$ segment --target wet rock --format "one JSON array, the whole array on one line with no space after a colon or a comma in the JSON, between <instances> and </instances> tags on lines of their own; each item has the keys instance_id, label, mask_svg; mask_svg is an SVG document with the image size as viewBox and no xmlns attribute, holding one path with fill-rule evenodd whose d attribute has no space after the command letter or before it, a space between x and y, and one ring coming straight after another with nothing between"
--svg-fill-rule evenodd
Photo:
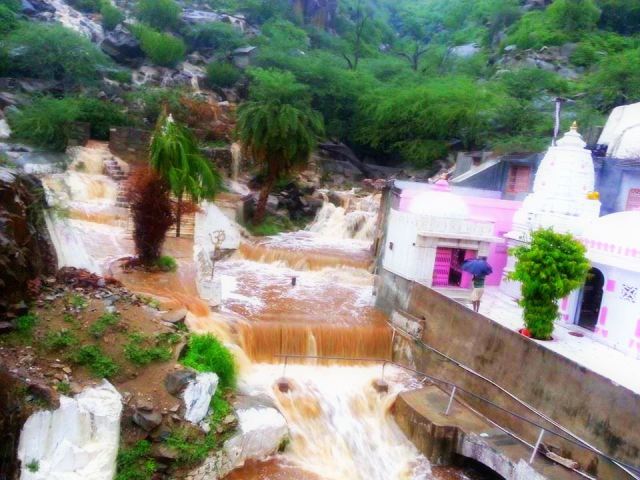
<instances>
[{"instance_id":1,"label":"wet rock","mask_svg":"<svg viewBox=\"0 0 640 480\"><path fill-rule=\"evenodd\" d=\"M177 396L188 384L191 380L195 379L195 372L187 370L181 370L169 373L165 378L164 382L166 390L171 394Z\"/></svg>"},{"instance_id":2,"label":"wet rock","mask_svg":"<svg viewBox=\"0 0 640 480\"><path fill-rule=\"evenodd\" d=\"M183 323L187 315L187 311L184 307L179 309L173 310L163 313L161 316L162 321L167 322L172 324Z\"/></svg>"},{"instance_id":3,"label":"wet rock","mask_svg":"<svg viewBox=\"0 0 640 480\"><path fill-rule=\"evenodd\" d=\"M373 387L377 393L388 393L389 389L389 384L385 381L382 379L377 379L373 381Z\"/></svg>"},{"instance_id":4,"label":"wet rock","mask_svg":"<svg viewBox=\"0 0 640 480\"><path fill-rule=\"evenodd\" d=\"M185 410L184 419L192 423L197 424L205 418L209 409L211 399L215 393L217 388L219 379L215 373L198 373L195 378L189 382L183 393L183 398L185 406Z\"/></svg>"},{"instance_id":5,"label":"wet rock","mask_svg":"<svg viewBox=\"0 0 640 480\"><path fill-rule=\"evenodd\" d=\"M143 399L139 399L136 404L137 409L140 411L147 412L151 412L154 410L154 406L152 402L149 400Z\"/></svg>"},{"instance_id":6,"label":"wet rock","mask_svg":"<svg viewBox=\"0 0 640 480\"><path fill-rule=\"evenodd\" d=\"M179 456L177 451L163 444L154 444L151 450L151 456L157 460L164 462L172 462L176 460Z\"/></svg>"},{"instance_id":7,"label":"wet rock","mask_svg":"<svg viewBox=\"0 0 640 480\"><path fill-rule=\"evenodd\" d=\"M132 421L141 428L146 431L150 431L158 427L162 422L162 416L159 412L155 411L150 412L146 411L136 410L132 417Z\"/></svg>"},{"instance_id":8,"label":"wet rock","mask_svg":"<svg viewBox=\"0 0 640 480\"><path fill-rule=\"evenodd\" d=\"M2 321L1 323L0 321L0 335L2 334L6 334L11 332L15 329L13 323L9 322Z\"/></svg>"},{"instance_id":9,"label":"wet rock","mask_svg":"<svg viewBox=\"0 0 640 480\"><path fill-rule=\"evenodd\" d=\"M101 45L102 50L108 55L113 58L116 62L128 65L133 67L137 67L141 65L145 56L136 38L127 30L122 25L118 25L115 29L107 34Z\"/></svg>"}]
</instances>

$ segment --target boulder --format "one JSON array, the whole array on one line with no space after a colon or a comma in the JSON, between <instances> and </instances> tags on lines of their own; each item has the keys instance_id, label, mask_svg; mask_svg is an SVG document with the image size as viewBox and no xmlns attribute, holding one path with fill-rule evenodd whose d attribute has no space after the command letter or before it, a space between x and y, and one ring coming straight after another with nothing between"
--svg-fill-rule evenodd
<instances>
[{"instance_id":1,"label":"boulder","mask_svg":"<svg viewBox=\"0 0 640 480\"><path fill-rule=\"evenodd\" d=\"M451 48L450 51L451 55L461 58L468 58L472 57L477 54L481 52L481 47L476 43L471 43L469 44L461 45Z\"/></svg>"},{"instance_id":2,"label":"boulder","mask_svg":"<svg viewBox=\"0 0 640 480\"><path fill-rule=\"evenodd\" d=\"M157 411L150 411L136 410L132 417L132 421L137 425L144 430L148 432L158 427L162 422L162 415Z\"/></svg>"},{"instance_id":3,"label":"boulder","mask_svg":"<svg viewBox=\"0 0 640 480\"><path fill-rule=\"evenodd\" d=\"M101 45L102 50L108 55L113 58L116 62L136 67L141 65L145 56L137 39L127 30L121 24L112 31L107 34Z\"/></svg>"},{"instance_id":4,"label":"boulder","mask_svg":"<svg viewBox=\"0 0 640 480\"><path fill-rule=\"evenodd\" d=\"M169 373L165 378L164 382L166 390L172 395L176 396L188 385L191 380L195 379L196 374L192 371L186 370L179 370L174 372Z\"/></svg>"},{"instance_id":5,"label":"boulder","mask_svg":"<svg viewBox=\"0 0 640 480\"><path fill-rule=\"evenodd\" d=\"M184 419L192 423L197 424L204 420L207 414L212 398L216 391L219 380L217 374L208 372L206 373L198 373L195 378L189 382L183 393L183 398L185 405L185 412Z\"/></svg>"},{"instance_id":6,"label":"boulder","mask_svg":"<svg viewBox=\"0 0 640 480\"><path fill-rule=\"evenodd\" d=\"M187 315L187 311L184 307L179 309L171 310L162 314L161 316L161 320L172 324L183 323Z\"/></svg>"}]
</instances>

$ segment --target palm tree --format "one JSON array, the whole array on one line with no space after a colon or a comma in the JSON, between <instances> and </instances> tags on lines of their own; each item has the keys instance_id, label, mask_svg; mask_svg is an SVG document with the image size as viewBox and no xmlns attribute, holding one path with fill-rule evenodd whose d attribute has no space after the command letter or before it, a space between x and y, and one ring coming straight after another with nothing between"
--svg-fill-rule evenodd
<instances>
[{"instance_id":1,"label":"palm tree","mask_svg":"<svg viewBox=\"0 0 640 480\"><path fill-rule=\"evenodd\" d=\"M309 102L292 99L290 94L295 88L291 84L282 86L282 95L253 95L251 100L240 106L238 114L237 134L241 143L262 169L265 180L259 196L253 221L257 224L264 220L268 195L279 177L297 167L305 165L316 144L318 136L323 133L323 120L320 114L311 109ZM272 72L267 74L273 76Z\"/></svg>"},{"instance_id":2,"label":"palm tree","mask_svg":"<svg viewBox=\"0 0 640 480\"><path fill-rule=\"evenodd\" d=\"M180 237L180 231L183 195L188 195L193 202L197 203L203 199L213 198L222 188L222 180L216 168L199 153L196 139L188 129L175 122L171 115L167 116L163 115L160 119L152 138L150 150L150 164L168 183L171 193L177 197L178 201L176 220L176 236Z\"/></svg>"}]
</instances>

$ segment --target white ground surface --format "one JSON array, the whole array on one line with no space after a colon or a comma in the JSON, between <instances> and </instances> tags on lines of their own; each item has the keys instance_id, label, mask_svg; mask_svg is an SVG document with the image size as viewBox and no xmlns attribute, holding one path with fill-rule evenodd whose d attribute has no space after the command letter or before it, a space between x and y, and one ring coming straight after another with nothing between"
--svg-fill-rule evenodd
<instances>
[{"instance_id":1,"label":"white ground surface","mask_svg":"<svg viewBox=\"0 0 640 480\"><path fill-rule=\"evenodd\" d=\"M568 358L592 371L610 379L613 383L621 385L640 395L640 359L626 354L612 348L598 341L589 331L577 326L557 323L553 335L553 341L535 341L548 349ZM487 287L480 308L480 313L510 329L517 330L523 327L522 310L515 301L503 293L496 287ZM466 295L463 290L442 292L460 301ZM584 335L581 337L573 336L569 332L577 332Z\"/></svg>"}]
</instances>

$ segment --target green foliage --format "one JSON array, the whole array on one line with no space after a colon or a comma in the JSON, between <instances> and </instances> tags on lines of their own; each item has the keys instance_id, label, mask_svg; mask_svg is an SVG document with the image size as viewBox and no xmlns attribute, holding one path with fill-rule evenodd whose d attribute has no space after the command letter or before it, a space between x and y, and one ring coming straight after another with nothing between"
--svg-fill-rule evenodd
<instances>
[{"instance_id":1,"label":"green foliage","mask_svg":"<svg viewBox=\"0 0 640 480\"><path fill-rule=\"evenodd\" d=\"M124 355L129 361L138 366L143 366L156 361L166 361L170 359L172 354L172 349L167 345L167 341L161 337L154 339L150 338L139 333L134 333L129 336L129 341L124 347Z\"/></svg>"},{"instance_id":2,"label":"green foliage","mask_svg":"<svg viewBox=\"0 0 640 480\"><path fill-rule=\"evenodd\" d=\"M128 100L133 104L137 104L139 110L139 114L147 121L152 124L156 124L164 109L177 116L181 116L186 114L186 110L180 100L185 93L179 89L149 88L142 88L133 93L128 96Z\"/></svg>"},{"instance_id":3,"label":"green foliage","mask_svg":"<svg viewBox=\"0 0 640 480\"><path fill-rule=\"evenodd\" d=\"M88 305L87 299L81 294L74 293L67 299L67 303L73 308L79 310L84 310Z\"/></svg>"},{"instance_id":4,"label":"green foliage","mask_svg":"<svg viewBox=\"0 0 640 480\"><path fill-rule=\"evenodd\" d=\"M116 7L108 0L103 0L100 8L100 12L102 17L102 23L103 27L107 30L112 30L125 19L125 15Z\"/></svg>"},{"instance_id":5,"label":"green foliage","mask_svg":"<svg viewBox=\"0 0 640 480\"><path fill-rule=\"evenodd\" d=\"M189 339L187 351L181 361L186 366L200 372L213 372L217 374L220 380L220 387L224 389L234 387L236 382L237 370L232 354L218 339L208 333L204 335L191 335Z\"/></svg>"},{"instance_id":6,"label":"green foliage","mask_svg":"<svg viewBox=\"0 0 640 480\"><path fill-rule=\"evenodd\" d=\"M71 355L71 360L76 363L87 367L93 375L99 378L110 378L114 376L118 373L119 369L118 365L109 357L103 353L99 346L93 345L85 345Z\"/></svg>"},{"instance_id":7,"label":"green foliage","mask_svg":"<svg viewBox=\"0 0 640 480\"><path fill-rule=\"evenodd\" d=\"M601 62L598 69L586 79L587 94L591 104L605 113L616 106L640 101L640 70L636 67L640 61L640 47L610 56Z\"/></svg>"},{"instance_id":8,"label":"green foliage","mask_svg":"<svg viewBox=\"0 0 640 480\"><path fill-rule=\"evenodd\" d=\"M243 41L243 35L238 29L229 24L221 22L211 22L197 25L190 29L186 33L186 37L189 44L193 49L211 49L222 52L227 52L242 45Z\"/></svg>"},{"instance_id":9,"label":"green foliage","mask_svg":"<svg viewBox=\"0 0 640 480\"><path fill-rule=\"evenodd\" d=\"M0 4L0 37L17 28L18 24L15 14L10 8L4 5Z\"/></svg>"},{"instance_id":10,"label":"green foliage","mask_svg":"<svg viewBox=\"0 0 640 480\"><path fill-rule=\"evenodd\" d=\"M161 256L156 260L155 265L157 267L161 270L167 272L173 272L177 270L178 266L177 262L174 258L170 256L165 255Z\"/></svg>"},{"instance_id":11,"label":"green foliage","mask_svg":"<svg viewBox=\"0 0 640 480\"><path fill-rule=\"evenodd\" d=\"M119 323L120 319L120 314L113 312L115 313L105 313L97 319L89 326L88 330L91 335L96 338L100 338L104 336L109 327L113 326Z\"/></svg>"},{"instance_id":12,"label":"green foliage","mask_svg":"<svg viewBox=\"0 0 640 480\"><path fill-rule=\"evenodd\" d=\"M89 40L67 28L55 24L25 23L7 36L6 43L9 52L10 66L14 75L22 75L27 77L60 81L67 86L71 87L93 83L99 78L101 72L110 62L104 54Z\"/></svg>"},{"instance_id":13,"label":"green foliage","mask_svg":"<svg viewBox=\"0 0 640 480\"><path fill-rule=\"evenodd\" d=\"M138 39L140 43L141 48L150 60L159 66L172 67L183 60L186 52L186 47L183 40L169 33L160 32L144 25L139 24L133 28L133 32Z\"/></svg>"},{"instance_id":14,"label":"green foliage","mask_svg":"<svg viewBox=\"0 0 640 480\"><path fill-rule=\"evenodd\" d=\"M535 339L549 339L553 331L554 322L558 315L557 302L584 283L590 265L585 255L586 249L582 244L569 234L561 234L548 230L539 230L532 233L530 245L517 247L511 251L517 260L514 272L510 275L510 279L521 282L522 298L519 303L523 307L525 325Z\"/></svg>"},{"instance_id":15,"label":"green foliage","mask_svg":"<svg viewBox=\"0 0 640 480\"><path fill-rule=\"evenodd\" d=\"M49 97L43 97L37 99L30 105L19 111L10 113L8 118L14 137L28 143L56 151L64 151L69 142L72 123L77 119L79 110L76 104L63 99L57 99Z\"/></svg>"},{"instance_id":16,"label":"green foliage","mask_svg":"<svg viewBox=\"0 0 640 480\"><path fill-rule=\"evenodd\" d=\"M211 198L222 189L222 181L218 172L211 163L200 154L196 140L192 133L185 127L179 124L171 118L165 117L160 120L152 138L150 152L150 164L169 184L172 192L179 198L186 194L195 202L207 198Z\"/></svg>"},{"instance_id":17,"label":"green foliage","mask_svg":"<svg viewBox=\"0 0 640 480\"><path fill-rule=\"evenodd\" d=\"M151 443L146 440L142 440L129 447L121 446L118 453L117 460L117 472L114 480L147 480L152 477L157 467L156 461L151 456Z\"/></svg>"},{"instance_id":18,"label":"green foliage","mask_svg":"<svg viewBox=\"0 0 640 480\"><path fill-rule=\"evenodd\" d=\"M284 53L290 53L291 50L300 49L307 49L310 41L306 31L298 27L291 22L280 18L272 18L264 24L261 31L262 36L259 40L259 44L263 45L267 45L272 48Z\"/></svg>"},{"instance_id":19,"label":"green foliage","mask_svg":"<svg viewBox=\"0 0 640 480\"><path fill-rule=\"evenodd\" d=\"M34 459L33 459L27 463L26 466L27 470L32 473L35 473L39 471L39 464L38 460Z\"/></svg>"},{"instance_id":20,"label":"green foliage","mask_svg":"<svg viewBox=\"0 0 640 480\"><path fill-rule=\"evenodd\" d=\"M0 6L6 7L7 8L13 12L18 12L21 10L22 2L19 0L0 0Z\"/></svg>"},{"instance_id":21,"label":"green foliage","mask_svg":"<svg viewBox=\"0 0 640 480\"><path fill-rule=\"evenodd\" d=\"M121 107L111 102L87 97L79 97L76 101L78 110L76 121L85 122L91 124L91 137L95 139L104 140L108 140L111 127L126 125L130 123L129 119L122 111Z\"/></svg>"},{"instance_id":22,"label":"green foliage","mask_svg":"<svg viewBox=\"0 0 640 480\"><path fill-rule=\"evenodd\" d=\"M536 68L523 68L515 70L507 71L499 77L503 87L510 96L520 99L531 100L541 95L558 96L569 93L569 86L567 81L555 73Z\"/></svg>"},{"instance_id":23,"label":"green foliage","mask_svg":"<svg viewBox=\"0 0 640 480\"><path fill-rule=\"evenodd\" d=\"M242 75L241 71L231 63L227 62L211 62L207 68L207 77L208 81L212 86L216 86L222 88L229 88L233 86L238 82Z\"/></svg>"},{"instance_id":24,"label":"green foliage","mask_svg":"<svg viewBox=\"0 0 640 480\"><path fill-rule=\"evenodd\" d=\"M271 236L291 230L292 225L288 218L267 214L262 222L256 224L250 221L245 224L245 226L252 236Z\"/></svg>"},{"instance_id":25,"label":"green foliage","mask_svg":"<svg viewBox=\"0 0 640 480\"><path fill-rule=\"evenodd\" d=\"M628 35L640 32L640 3L635 0L599 0L599 5L601 9L601 13L599 25L603 29L615 31L624 35Z\"/></svg>"},{"instance_id":26,"label":"green foliage","mask_svg":"<svg viewBox=\"0 0 640 480\"><path fill-rule=\"evenodd\" d=\"M60 394L64 395L68 395L72 392L71 387L71 386L68 382L62 381L58 381L55 385L56 389Z\"/></svg>"},{"instance_id":27,"label":"green foliage","mask_svg":"<svg viewBox=\"0 0 640 480\"><path fill-rule=\"evenodd\" d=\"M27 336L31 335L34 328L39 321L39 318L34 313L29 313L18 317L15 321L15 329L18 334L22 336Z\"/></svg>"},{"instance_id":28,"label":"green foliage","mask_svg":"<svg viewBox=\"0 0 640 480\"><path fill-rule=\"evenodd\" d=\"M273 70L253 70L253 83L250 92L250 100L241 105L238 112L238 124L237 128L238 138L261 168L266 178L258 203L255 218L257 224L264 219L268 194L278 177L286 174L294 168L306 164L319 136L323 134L323 121L319 113L311 109L308 89L295 81L292 74Z\"/></svg>"},{"instance_id":29,"label":"green foliage","mask_svg":"<svg viewBox=\"0 0 640 480\"><path fill-rule=\"evenodd\" d=\"M173 0L139 0L137 4L136 13L138 18L143 22L157 29L163 30L176 28L180 21L181 7Z\"/></svg>"},{"instance_id":30,"label":"green foliage","mask_svg":"<svg viewBox=\"0 0 640 480\"><path fill-rule=\"evenodd\" d=\"M222 389L217 389L213 397L212 397L210 406L211 406L212 413L210 417L210 424L214 430L233 410L231 405L224 397L222 393Z\"/></svg>"},{"instance_id":31,"label":"green foliage","mask_svg":"<svg viewBox=\"0 0 640 480\"><path fill-rule=\"evenodd\" d=\"M549 20L543 11L533 11L525 14L515 26L505 42L505 44L514 44L523 49L532 48L540 49L544 46L560 45L567 42L569 39L567 32L557 29Z\"/></svg>"},{"instance_id":32,"label":"green foliage","mask_svg":"<svg viewBox=\"0 0 640 480\"><path fill-rule=\"evenodd\" d=\"M573 33L592 30L596 28L600 15L600 10L596 4L595 0L554 0L545 12L547 18L556 28L568 31Z\"/></svg>"},{"instance_id":33,"label":"green foliage","mask_svg":"<svg viewBox=\"0 0 640 480\"><path fill-rule=\"evenodd\" d=\"M48 350L53 351L60 351L77 344L78 340L74 333L65 329L55 332L48 332L44 338L43 342L43 346Z\"/></svg>"}]
</instances>

